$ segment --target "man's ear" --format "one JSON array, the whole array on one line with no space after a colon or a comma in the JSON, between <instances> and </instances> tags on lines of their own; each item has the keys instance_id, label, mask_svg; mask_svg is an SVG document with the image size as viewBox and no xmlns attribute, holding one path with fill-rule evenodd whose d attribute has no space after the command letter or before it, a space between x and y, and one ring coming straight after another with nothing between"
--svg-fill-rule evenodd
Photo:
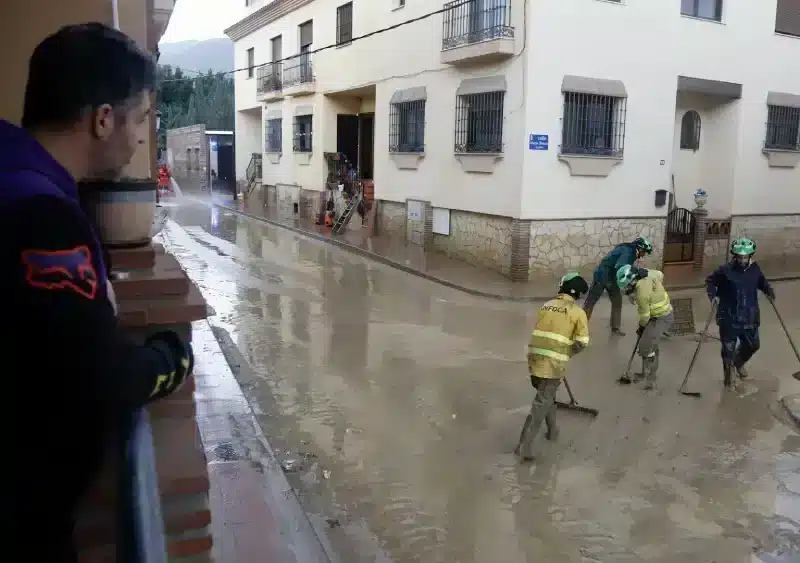
<instances>
[{"instance_id":1,"label":"man's ear","mask_svg":"<svg viewBox=\"0 0 800 563\"><path fill-rule=\"evenodd\" d=\"M99 140L106 140L112 135L116 126L114 110L109 104L104 104L92 110L92 136Z\"/></svg>"}]
</instances>

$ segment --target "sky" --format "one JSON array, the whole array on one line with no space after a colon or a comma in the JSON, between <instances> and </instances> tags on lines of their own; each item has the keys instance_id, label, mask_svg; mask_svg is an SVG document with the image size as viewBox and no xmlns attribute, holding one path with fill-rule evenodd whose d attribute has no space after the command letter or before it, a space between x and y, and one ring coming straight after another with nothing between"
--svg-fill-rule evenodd
<instances>
[{"instance_id":1,"label":"sky","mask_svg":"<svg viewBox=\"0 0 800 563\"><path fill-rule=\"evenodd\" d=\"M240 19L244 11L244 0L176 0L174 10L172 14L166 31L160 42L174 42L190 40L202 40L224 36L223 30L239 19Z\"/></svg>"}]
</instances>

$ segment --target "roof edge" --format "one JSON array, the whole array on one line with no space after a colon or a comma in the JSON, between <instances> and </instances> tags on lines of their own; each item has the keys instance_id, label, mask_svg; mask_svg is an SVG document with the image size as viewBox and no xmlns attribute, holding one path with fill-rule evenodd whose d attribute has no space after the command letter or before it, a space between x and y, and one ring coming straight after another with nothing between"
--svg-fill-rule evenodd
<instances>
[{"instance_id":1,"label":"roof edge","mask_svg":"<svg viewBox=\"0 0 800 563\"><path fill-rule=\"evenodd\" d=\"M268 24L314 1L312 0L274 0L255 11L236 23L224 30L225 35L229 37L232 41L237 41L243 38Z\"/></svg>"}]
</instances>

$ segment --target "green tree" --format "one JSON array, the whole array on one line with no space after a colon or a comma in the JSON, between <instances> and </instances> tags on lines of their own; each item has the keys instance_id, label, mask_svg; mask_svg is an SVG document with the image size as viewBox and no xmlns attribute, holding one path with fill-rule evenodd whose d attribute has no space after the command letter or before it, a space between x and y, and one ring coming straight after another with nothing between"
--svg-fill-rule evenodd
<instances>
[{"instance_id":1,"label":"green tree","mask_svg":"<svg viewBox=\"0 0 800 563\"><path fill-rule=\"evenodd\" d=\"M234 124L234 81L229 75L222 73L213 73L210 69L207 73L190 76L180 69L166 65L158 67L157 84L157 108L161 113L161 127L158 133L158 148L166 148L166 130L196 124L204 124L209 129L233 130Z\"/></svg>"}]
</instances>

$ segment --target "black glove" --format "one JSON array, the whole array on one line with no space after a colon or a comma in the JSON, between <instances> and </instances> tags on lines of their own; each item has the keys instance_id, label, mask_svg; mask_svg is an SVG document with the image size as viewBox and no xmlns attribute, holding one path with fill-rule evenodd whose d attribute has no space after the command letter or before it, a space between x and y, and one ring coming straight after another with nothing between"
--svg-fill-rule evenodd
<instances>
[{"instance_id":1,"label":"black glove","mask_svg":"<svg viewBox=\"0 0 800 563\"><path fill-rule=\"evenodd\" d=\"M766 293L766 294L770 300L774 301L776 298L775 292L773 288L771 286Z\"/></svg>"},{"instance_id":2,"label":"black glove","mask_svg":"<svg viewBox=\"0 0 800 563\"><path fill-rule=\"evenodd\" d=\"M641 337L645 329L645 326L641 326L641 325L637 328L636 332L637 336Z\"/></svg>"},{"instance_id":3,"label":"black glove","mask_svg":"<svg viewBox=\"0 0 800 563\"><path fill-rule=\"evenodd\" d=\"M184 342L174 331L163 331L152 335L146 340L147 344L158 348L171 357L175 364L175 370L173 374L165 374L156 384L151 400L162 398L167 396L179 389L188 375L192 372L194 365L194 358L191 346L188 342Z\"/></svg>"}]
</instances>

